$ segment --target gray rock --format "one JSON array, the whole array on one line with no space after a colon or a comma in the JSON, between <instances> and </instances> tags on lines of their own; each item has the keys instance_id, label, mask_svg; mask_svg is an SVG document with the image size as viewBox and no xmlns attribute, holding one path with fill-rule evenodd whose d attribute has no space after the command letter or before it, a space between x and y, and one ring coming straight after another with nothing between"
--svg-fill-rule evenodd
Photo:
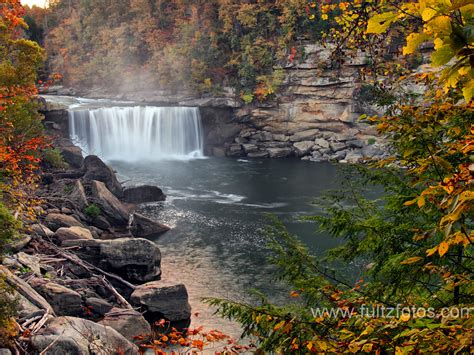
<instances>
[{"instance_id":1,"label":"gray rock","mask_svg":"<svg viewBox=\"0 0 474 355\"><path fill-rule=\"evenodd\" d=\"M337 152L342 150L346 148L346 145L344 143L332 142L330 143L330 147L333 152Z\"/></svg>"},{"instance_id":2,"label":"gray rock","mask_svg":"<svg viewBox=\"0 0 474 355\"><path fill-rule=\"evenodd\" d=\"M47 322L45 327L36 334L30 338L31 345L36 352L40 352L46 355L74 354L77 355L102 354L115 354L119 352L125 355L139 355L138 348L122 335L112 328L83 319L71 317L59 317L53 318Z\"/></svg>"},{"instance_id":3,"label":"gray rock","mask_svg":"<svg viewBox=\"0 0 474 355\"><path fill-rule=\"evenodd\" d=\"M351 148L363 148L365 145L363 141L356 139L354 140L352 140L346 141L346 145Z\"/></svg>"},{"instance_id":4,"label":"gray rock","mask_svg":"<svg viewBox=\"0 0 474 355\"><path fill-rule=\"evenodd\" d=\"M53 282L37 278L30 281L30 285L47 300L57 314L60 315L75 316L81 314L82 310L82 298L78 293L66 287Z\"/></svg>"},{"instance_id":5,"label":"gray rock","mask_svg":"<svg viewBox=\"0 0 474 355\"><path fill-rule=\"evenodd\" d=\"M360 151L355 151L353 150L348 152L344 159L347 163L353 164L358 163L363 159L363 157Z\"/></svg>"},{"instance_id":6,"label":"gray rock","mask_svg":"<svg viewBox=\"0 0 474 355\"><path fill-rule=\"evenodd\" d=\"M189 319L191 316L191 308L188 301L188 294L184 285L160 281L154 281L137 287L131 296L131 301L137 306L143 307L146 311L145 315L148 320L153 319L159 319L163 316L170 321L180 321Z\"/></svg>"},{"instance_id":7,"label":"gray rock","mask_svg":"<svg viewBox=\"0 0 474 355\"><path fill-rule=\"evenodd\" d=\"M78 220L71 216L66 215L57 213L49 213L46 217L44 223L45 221L45 225L53 231L55 231L62 227L84 227L84 225L78 221Z\"/></svg>"},{"instance_id":8,"label":"gray rock","mask_svg":"<svg viewBox=\"0 0 474 355\"><path fill-rule=\"evenodd\" d=\"M88 239L93 239L92 233L87 229L86 228L78 227L74 227L64 228L64 227L58 229L55 234L54 237L61 243L67 240Z\"/></svg>"},{"instance_id":9,"label":"gray rock","mask_svg":"<svg viewBox=\"0 0 474 355\"><path fill-rule=\"evenodd\" d=\"M40 259L36 256L27 254L23 252L19 253L15 255L17 261L23 265L23 266L28 268L37 276L41 276L40 263Z\"/></svg>"},{"instance_id":10,"label":"gray rock","mask_svg":"<svg viewBox=\"0 0 474 355\"><path fill-rule=\"evenodd\" d=\"M139 204L140 203L163 201L166 199L166 196L161 189L156 186L144 185L140 186L127 187L124 191L124 199L126 202Z\"/></svg>"},{"instance_id":11,"label":"gray rock","mask_svg":"<svg viewBox=\"0 0 474 355\"><path fill-rule=\"evenodd\" d=\"M316 145L322 148L329 148L330 146L329 142L323 138L317 138L314 142Z\"/></svg>"},{"instance_id":12,"label":"gray rock","mask_svg":"<svg viewBox=\"0 0 474 355\"><path fill-rule=\"evenodd\" d=\"M129 340L133 341L135 336L142 336L151 334L152 330L150 325L145 319L142 314L134 310L129 310L114 308L109 313L105 314L105 317L98 323L113 328Z\"/></svg>"},{"instance_id":13,"label":"gray rock","mask_svg":"<svg viewBox=\"0 0 474 355\"><path fill-rule=\"evenodd\" d=\"M380 156L384 154L384 150L383 149L380 145L376 144L372 144L374 145L369 145L364 147L362 150L362 154L364 157L371 158Z\"/></svg>"},{"instance_id":14,"label":"gray rock","mask_svg":"<svg viewBox=\"0 0 474 355\"><path fill-rule=\"evenodd\" d=\"M76 181L72 190L68 198L76 205L78 209L82 211L83 209L87 207L88 203L87 197L85 191L85 190L80 180L76 180Z\"/></svg>"},{"instance_id":15,"label":"gray rock","mask_svg":"<svg viewBox=\"0 0 474 355\"><path fill-rule=\"evenodd\" d=\"M247 154L250 153L258 151L258 146L254 144L244 144L242 145L244 150Z\"/></svg>"},{"instance_id":16,"label":"gray rock","mask_svg":"<svg viewBox=\"0 0 474 355\"><path fill-rule=\"evenodd\" d=\"M113 307L110 303L100 298L94 297L87 297L85 301L86 306L93 312L102 316L109 312ZM107 325L109 324L105 324L103 325Z\"/></svg>"},{"instance_id":17,"label":"gray rock","mask_svg":"<svg viewBox=\"0 0 474 355\"><path fill-rule=\"evenodd\" d=\"M312 141L303 141L299 142L293 143L296 150L297 155L300 157L305 155L309 153L314 145L314 142Z\"/></svg>"},{"instance_id":18,"label":"gray rock","mask_svg":"<svg viewBox=\"0 0 474 355\"><path fill-rule=\"evenodd\" d=\"M66 146L60 147L61 154L64 160L65 161L72 167L77 168L81 168L84 162L84 159L82 154L82 150L78 147L72 145L70 146Z\"/></svg>"},{"instance_id":19,"label":"gray rock","mask_svg":"<svg viewBox=\"0 0 474 355\"><path fill-rule=\"evenodd\" d=\"M91 185L92 189L92 194L96 202L104 213L109 221L115 225L120 226L124 226L128 225L129 219L129 214L126 208L123 203L119 201L117 197L109 191L104 183L99 181L94 180Z\"/></svg>"},{"instance_id":20,"label":"gray rock","mask_svg":"<svg viewBox=\"0 0 474 355\"><path fill-rule=\"evenodd\" d=\"M84 164L85 174L83 178L86 181L91 181L96 180L104 183L108 190L110 190L115 196L120 198L123 197L123 189L121 185L117 179L115 174L112 169L103 162L99 157L93 155L89 155L84 160Z\"/></svg>"},{"instance_id":21,"label":"gray rock","mask_svg":"<svg viewBox=\"0 0 474 355\"><path fill-rule=\"evenodd\" d=\"M20 236L14 239L7 247L8 251L14 252L18 252L25 248L31 241L32 240L31 236L27 235L20 235Z\"/></svg>"},{"instance_id":22,"label":"gray rock","mask_svg":"<svg viewBox=\"0 0 474 355\"><path fill-rule=\"evenodd\" d=\"M295 142L304 141L316 138L318 135L319 137L320 131L317 129L311 129L299 132L298 132L294 134L290 137L290 141Z\"/></svg>"},{"instance_id":23,"label":"gray rock","mask_svg":"<svg viewBox=\"0 0 474 355\"><path fill-rule=\"evenodd\" d=\"M104 269L115 272L132 281L145 282L159 279L161 272L160 268L161 258L161 253L156 244L146 239L136 238L121 238L113 240L71 240L63 242L63 247L67 247L78 246L79 248L76 252L81 258Z\"/></svg>"},{"instance_id":24,"label":"gray rock","mask_svg":"<svg viewBox=\"0 0 474 355\"><path fill-rule=\"evenodd\" d=\"M54 232L44 225L39 223L38 223L30 226L31 231L39 236L43 237L47 237L49 238L53 236L54 234Z\"/></svg>"},{"instance_id":25,"label":"gray rock","mask_svg":"<svg viewBox=\"0 0 474 355\"><path fill-rule=\"evenodd\" d=\"M273 139L274 141L287 142L290 140L290 137L286 135L282 134L273 134Z\"/></svg>"},{"instance_id":26,"label":"gray rock","mask_svg":"<svg viewBox=\"0 0 474 355\"><path fill-rule=\"evenodd\" d=\"M248 153L247 157L252 158L267 158L269 155L270 154L266 151L256 151L258 152L254 152Z\"/></svg>"},{"instance_id":27,"label":"gray rock","mask_svg":"<svg viewBox=\"0 0 474 355\"><path fill-rule=\"evenodd\" d=\"M104 216L100 216L100 215L90 221L90 224L95 227L102 230L109 230L111 227L111 225Z\"/></svg>"},{"instance_id":28,"label":"gray rock","mask_svg":"<svg viewBox=\"0 0 474 355\"><path fill-rule=\"evenodd\" d=\"M292 152L291 148L268 148L267 151L271 159L272 158L284 158L290 156Z\"/></svg>"},{"instance_id":29,"label":"gray rock","mask_svg":"<svg viewBox=\"0 0 474 355\"><path fill-rule=\"evenodd\" d=\"M346 156L348 151L346 150L342 150L335 152L331 157L332 161L333 160L339 161L345 159Z\"/></svg>"},{"instance_id":30,"label":"gray rock","mask_svg":"<svg viewBox=\"0 0 474 355\"><path fill-rule=\"evenodd\" d=\"M242 156L243 151L242 150L242 145L238 144L233 144L231 145L230 145L227 151L227 155L233 157L237 157Z\"/></svg>"},{"instance_id":31,"label":"gray rock","mask_svg":"<svg viewBox=\"0 0 474 355\"><path fill-rule=\"evenodd\" d=\"M146 238L157 236L166 232L170 230L169 226L164 225L142 215L138 213L134 213L132 217L132 221L130 226L130 230L133 236L137 237Z\"/></svg>"},{"instance_id":32,"label":"gray rock","mask_svg":"<svg viewBox=\"0 0 474 355\"><path fill-rule=\"evenodd\" d=\"M1 349L0 350L0 355L12 355L11 351L9 349L3 348Z\"/></svg>"}]
</instances>

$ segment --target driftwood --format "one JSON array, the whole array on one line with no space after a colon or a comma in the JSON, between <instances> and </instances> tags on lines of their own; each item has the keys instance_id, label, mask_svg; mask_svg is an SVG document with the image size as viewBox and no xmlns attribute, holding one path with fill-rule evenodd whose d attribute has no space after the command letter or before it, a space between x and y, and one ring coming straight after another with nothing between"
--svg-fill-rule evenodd
<instances>
[{"instance_id":1,"label":"driftwood","mask_svg":"<svg viewBox=\"0 0 474 355\"><path fill-rule=\"evenodd\" d=\"M31 333L34 334L38 332L49 319L53 318L53 316L47 311L39 321L32 329Z\"/></svg>"},{"instance_id":2,"label":"driftwood","mask_svg":"<svg viewBox=\"0 0 474 355\"><path fill-rule=\"evenodd\" d=\"M116 275L105 271L81 259L77 256L73 254L61 249L53 244L47 243L49 247L53 249L57 254L66 259L82 267L92 273L92 269L93 270L102 274L117 281L126 286L132 290L136 290L136 286ZM46 243L45 241L41 241L42 243Z\"/></svg>"},{"instance_id":3,"label":"driftwood","mask_svg":"<svg viewBox=\"0 0 474 355\"><path fill-rule=\"evenodd\" d=\"M133 308L127 300L119 293L105 277L104 275L101 279L103 284L116 298L118 303L122 305L125 308L129 309L133 309Z\"/></svg>"},{"instance_id":4,"label":"driftwood","mask_svg":"<svg viewBox=\"0 0 474 355\"><path fill-rule=\"evenodd\" d=\"M3 266L0 266L0 273L4 275L6 282L25 298L36 306L44 310L51 315L54 315L54 311L48 302L30 286L23 280L15 275L13 273Z\"/></svg>"}]
</instances>

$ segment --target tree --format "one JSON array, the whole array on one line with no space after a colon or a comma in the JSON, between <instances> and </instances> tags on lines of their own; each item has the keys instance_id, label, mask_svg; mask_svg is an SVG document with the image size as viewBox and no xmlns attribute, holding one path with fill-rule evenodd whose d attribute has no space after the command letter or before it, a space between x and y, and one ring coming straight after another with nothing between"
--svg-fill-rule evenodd
<instances>
[{"instance_id":1,"label":"tree","mask_svg":"<svg viewBox=\"0 0 474 355\"><path fill-rule=\"evenodd\" d=\"M245 333L257 337L261 350L276 351L409 353L422 352L472 352L473 320L472 316L473 300L473 184L474 118L471 87L474 73L472 34L474 7L470 1L329 1L310 4L310 8L320 12L333 26L326 39L335 49L334 57L339 65L356 50L365 50L371 60L365 78L381 94L380 106L387 110L383 117L367 117L389 141L393 154L389 159L374 163L371 170L359 166L361 185L367 187L379 185L385 189L382 199L369 200L354 185L326 199L326 214L308 218L319 222L322 229L344 240L344 245L328 253L328 259L354 263L363 260L369 263L362 279L355 283L348 278L328 270L328 266L310 254L305 246L276 220L267 232L274 255L272 260L278 267L281 275L294 289L291 294L297 301L284 306L273 305L262 295L260 302L245 304L216 299L207 300L224 316L236 319L244 325ZM394 62L387 61L387 42L395 43L401 39L404 55L411 55L423 42L435 43L431 55L431 66L420 73L409 73ZM407 93L406 87L415 83L424 87L424 95L417 96ZM388 317L389 307L394 307L396 318ZM355 178L352 171L348 181L354 182ZM465 310L464 317L457 313L461 309ZM370 315L378 309L379 316Z\"/></svg>"},{"instance_id":2,"label":"tree","mask_svg":"<svg viewBox=\"0 0 474 355\"><path fill-rule=\"evenodd\" d=\"M0 178L0 254L8 242L15 238L21 225L18 217L25 213L32 212L29 204L31 196L28 192L34 187L37 177L37 173L41 150L44 144L42 133L41 121L34 98L37 92L35 87L36 71L43 61L43 52L37 43L26 40L21 37L22 32L26 25L22 18L24 11L19 0L5 0L0 3ZM0 299L0 343L6 342L5 337L10 335L11 328L10 319L12 308L2 295ZM7 292L4 282L0 279L0 294Z\"/></svg>"}]
</instances>

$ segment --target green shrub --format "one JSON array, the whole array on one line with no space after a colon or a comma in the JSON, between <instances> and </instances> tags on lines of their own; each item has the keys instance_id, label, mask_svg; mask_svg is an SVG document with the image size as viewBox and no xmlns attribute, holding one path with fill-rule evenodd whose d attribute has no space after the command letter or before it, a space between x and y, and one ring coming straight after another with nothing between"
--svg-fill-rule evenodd
<instances>
[{"instance_id":1,"label":"green shrub","mask_svg":"<svg viewBox=\"0 0 474 355\"><path fill-rule=\"evenodd\" d=\"M84 213L89 217L95 219L93 218L97 218L101 213L101 210L96 204L92 203L84 209Z\"/></svg>"},{"instance_id":2,"label":"green shrub","mask_svg":"<svg viewBox=\"0 0 474 355\"><path fill-rule=\"evenodd\" d=\"M0 202L0 257L1 259L1 254L6 244L13 240L17 235L17 231L21 226L19 221L17 221L4 204Z\"/></svg>"},{"instance_id":3,"label":"green shrub","mask_svg":"<svg viewBox=\"0 0 474 355\"><path fill-rule=\"evenodd\" d=\"M74 185L70 184L68 184L64 186L64 190L63 188L65 194L69 194L73 191L74 187Z\"/></svg>"},{"instance_id":4,"label":"green shrub","mask_svg":"<svg viewBox=\"0 0 474 355\"><path fill-rule=\"evenodd\" d=\"M52 149L47 149L43 154L43 163L48 164L46 165L55 168L61 169L67 167L67 163L66 163L61 155L60 151L56 148L50 148Z\"/></svg>"},{"instance_id":5,"label":"green shrub","mask_svg":"<svg viewBox=\"0 0 474 355\"><path fill-rule=\"evenodd\" d=\"M372 145L376 143L376 139L374 138L369 138L367 142L369 144L367 145Z\"/></svg>"}]
</instances>

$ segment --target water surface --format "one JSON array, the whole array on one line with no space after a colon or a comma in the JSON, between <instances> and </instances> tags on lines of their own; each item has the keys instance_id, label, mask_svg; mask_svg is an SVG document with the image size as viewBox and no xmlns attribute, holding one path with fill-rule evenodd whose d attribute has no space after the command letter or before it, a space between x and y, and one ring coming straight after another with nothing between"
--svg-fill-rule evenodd
<instances>
[{"instance_id":1,"label":"water surface","mask_svg":"<svg viewBox=\"0 0 474 355\"><path fill-rule=\"evenodd\" d=\"M136 184L152 184L161 187L168 197L165 202L148 204L142 207L143 213L168 225L174 229L154 240L162 251L162 262L163 278L183 282L187 287L193 312L200 314L193 318L193 325L203 325L207 328L217 329L234 336L240 336L240 328L235 324L223 320L213 315L213 311L201 302L202 297L224 297L240 300L246 299L247 289L258 288L270 293L276 301L289 290L274 281L274 269L266 260L268 253L265 240L260 230L267 222L266 213L275 214L317 254L321 254L329 248L337 245L337 241L327 236L315 233L316 226L312 223L298 221L301 216L317 214L320 209L311 202L325 190L339 187L341 182L336 173L336 167L328 163L314 163L295 160L250 160L222 158L209 158L186 161L160 161L133 163L111 162L121 178Z\"/></svg>"}]
</instances>

